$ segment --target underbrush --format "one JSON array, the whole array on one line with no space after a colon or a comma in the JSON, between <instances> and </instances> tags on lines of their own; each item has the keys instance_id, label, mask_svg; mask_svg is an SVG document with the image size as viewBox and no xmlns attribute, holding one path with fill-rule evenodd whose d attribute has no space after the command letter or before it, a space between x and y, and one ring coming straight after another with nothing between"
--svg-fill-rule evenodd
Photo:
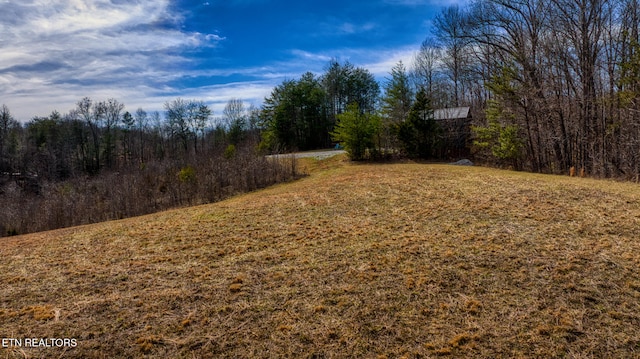
<instances>
[{"instance_id":1,"label":"underbrush","mask_svg":"<svg viewBox=\"0 0 640 359\"><path fill-rule=\"evenodd\" d=\"M251 191L300 177L294 158L285 158L275 161L256 154L251 148L234 149L233 153L211 154L195 157L190 161L158 160L112 171L107 171L95 176L85 176L60 182L39 181L28 187L18 181L6 180L0 188L0 236L22 234L143 215L172 208L214 202L237 194Z\"/></svg>"}]
</instances>

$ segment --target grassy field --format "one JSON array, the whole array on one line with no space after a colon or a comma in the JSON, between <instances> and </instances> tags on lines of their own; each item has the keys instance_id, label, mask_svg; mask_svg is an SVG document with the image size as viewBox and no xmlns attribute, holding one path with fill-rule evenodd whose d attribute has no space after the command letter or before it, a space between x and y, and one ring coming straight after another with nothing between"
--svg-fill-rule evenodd
<instances>
[{"instance_id":1,"label":"grassy field","mask_svg":"<svg viewBox=\"0 0 640 359\"><path fill-rule=\"evenodd\" d=\"M483 358L552 357L577 358L640 358L640 186L636 184L511 172L485 168L419 164L352 165L336 158L323 161L306 160L304 167L312 174L302 180L212 204L101 224L0 240L0 338L76 338L76 348L0 348L0 358L124 358L128 357L179 358L394 358L465 357Z\"/></svg>"}]
</instances>

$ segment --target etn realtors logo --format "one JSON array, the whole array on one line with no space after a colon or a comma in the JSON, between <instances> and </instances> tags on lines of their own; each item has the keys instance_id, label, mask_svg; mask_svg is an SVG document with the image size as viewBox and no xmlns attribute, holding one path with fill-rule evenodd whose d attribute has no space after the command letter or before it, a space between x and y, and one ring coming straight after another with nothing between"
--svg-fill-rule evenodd
<instances>
[{"instance_id":1,"label":"etn realtors logo","mask_svg":"<svg viewBox=\"0 0 640 359\"><path fill-rule=\"evenodd\" d=\"M77 339L71 338L2 338L0 341L0 347L5 348L57 348L70 347L72 348L78 346Z\"/></svg>"}]
</instances>

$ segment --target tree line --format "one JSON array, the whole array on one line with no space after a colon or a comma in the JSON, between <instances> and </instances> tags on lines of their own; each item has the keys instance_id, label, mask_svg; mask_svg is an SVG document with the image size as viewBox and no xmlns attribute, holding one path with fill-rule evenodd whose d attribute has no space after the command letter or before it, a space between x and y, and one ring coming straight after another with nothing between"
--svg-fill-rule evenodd
<instances>
[{"instance_id":1,"label":"tree line","mask_svg":"<svg viewBox=\"0 0 640 359\"><path fill-rule=\"evenodd\" d=\"M265 100L260 113L260 122L262 126L262 147L271 151L304 150L324 148L337 144L344 146L351 158L355 160L385 158L404 155L426 158L439 157L441 145L438 126L433 119L431 101L423 89L417 92L403 63L399 62L390 72L390 76L381 86L367 69L357 67L350 63L333 60L326 66L324 75L317 76L309 71L296 80L286 80L275 88Z\"/></svg>"},{"instance_id":2,"label":"tree line","mask_svg":"<svg viewBox=\"0 0 640 359\"><path fill-rule=\"evenodd\" d=\"M232 99L227 103L222 117L214 118L208 106L203 101L176 99L165 103L165 112L148 113L140 107L133 114L125 110L125 105L114 99L96 101L83 97L69 113L62 115L56 111L45 117L36 117L22 125L12 117L6 104L0 108L0 173L30 173L49 180L62 180L83 175L95 175L104 171L115 170L154 161L171 160L189 160L204 152L231 144L238 145L244 141L257 139L257 109L245 106L241 99Z\"/></svg>"},{"instance_id":3,"label":"tree line","mask_svg":"<svg viewBox=\"0 0 640 359\"><path fill-rule=\"evenodd\" d=\"M26 233L140 215L174 207L216 201L239 192L245 192L295 178L299 175L294 160L270 160L258 152L257 109L245 106L241 99L231 99L226 106L222 117L214 118L210 109L202 101L178 99L165 103L165 111L150 113L138 108L132 115L118 100L95 101L85 97L77 103L75 108L63 115L55 111L45 117L36 117L24 124L17 123L6 106L0 107L0 230L0 236Z\"/></svg>"},{"instance_id":4,"label":"tree line","mask_svg":"<svg viewBox=\"0 0 640 359\"><path fill-rule=\"evenodd\" d=\"M481 122L477 132L478 155L485 154L498 161L504 160L519 168L538 172L569 173L571 169L596 176L640 179L640 111L640 55L640 8L638 0L517 0L476 0L466 7L451 6L439 13L434 22L434 33L423 43L415 63L416 78L437 103L468 105L481 110Z\"/></svg>"},{"instance_id":5,"label":"tree line","mask_svg":"<svg viewBox=\"0 0 640 359\"><path fill-rule=\"evenodd\" d=\"M364 113L375 113L380 90L379 85L372 74L366 69L357 67L348 62L341 64L336 60L332 60L323 75L318 77L310 72L304 73L299 80L287 80L273 89L271 95L266 98L261 113L261 117L264 127L263 140L263 146L274 151L279 148L288 149L305 150L330 147L332 141L330 134L335 126L338 115L345 112L349 104L357 104L359 109Z\"/></svg>"}]
</instances>

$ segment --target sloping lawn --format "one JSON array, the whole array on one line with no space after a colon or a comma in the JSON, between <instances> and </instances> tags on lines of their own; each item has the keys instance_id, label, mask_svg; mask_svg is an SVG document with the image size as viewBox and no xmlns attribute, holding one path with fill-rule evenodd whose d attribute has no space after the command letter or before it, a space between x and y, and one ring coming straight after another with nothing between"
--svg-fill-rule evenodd
<instances>
[{"instance_id":1,"label":"sloping lawn","mask_svg":"<svg viewBox=\"0 0 640 359\"><path fill-rule=\"evenodd\" d=\"M0 358L124 358L128 357L179 358L395 358L442 357L509 358L517 357L616 358L640 357L640 186L636 184L510 172L484 168L421 164L351 165L332 159L332 166L310 165L317 170L305 179L217 203L124 220L0 240L0 338L74 338L77 346L31 348L13 345L0 346Z\"/></svg>"}]
</instances>

